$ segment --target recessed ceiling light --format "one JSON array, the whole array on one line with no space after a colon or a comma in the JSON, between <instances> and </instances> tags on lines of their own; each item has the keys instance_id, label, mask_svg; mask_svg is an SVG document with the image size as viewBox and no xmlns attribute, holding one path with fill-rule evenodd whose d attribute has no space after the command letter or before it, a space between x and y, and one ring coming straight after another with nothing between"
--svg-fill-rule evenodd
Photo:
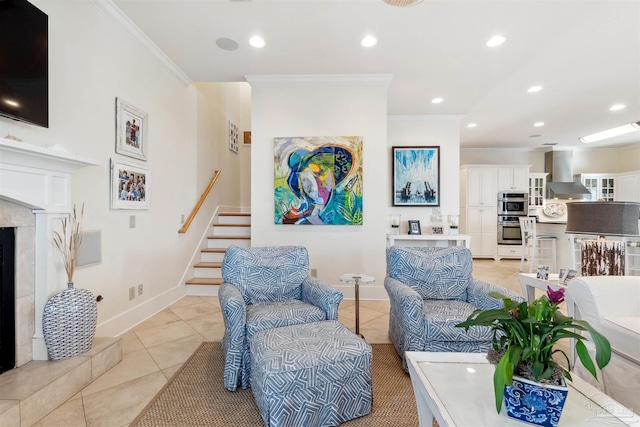
<instances>
[{"instance_id":1,"label":"recessed ceiling light","mask_svg":"<svg viewBox=\"0 0 640 427\"><path fill-rule=\"evenodd\" d=\"M537 122L532 125L535 127L540 127L544 126L544 122Z\"/></svg>"},{"instance_id":2,"label":"recessed ceiling light","mask_svg":"<svg viewBox=\"0 0 640 427\"><path fill-rule=\"evenodd\" d=\"M382 0L386 3L393 6L402 7L408 7L422 2L424 0Z\"/></svg>"},{"instance_id":3,"label":"recessed ceiling light","mask_svg":"<svg viewBox=\"0 0 640 427\"><path fill-rule=\"evenodd\" d=\"M612 111L618 111L623 109L626 108L626 105L622 104L616 104L612 106L611 106L609 110Z\"/></svg>"},{"instance_id":4,"label":"recessed ceiling light","mask_svg":"<svg viewBox=\"0 0 640 427\"><path fill-rule=\"evenodd\" d=\"M231 39L227 38L218 38L216 41L216 45L220 48L224 50L231 51L237 50L239 46L237 42Z\"/></svg>"},{"instance_id":5,"label":"recessed ceiling light","mask_svg":"<svg viewBox=\"0 0 640 427\"><path fill-rule=\"evenodd\" d=\"M475 123L470 123L466 126L469 128L473 128L477 127L477 124Z\"/></svg>"},{"instance_id":6,"label":"recessed ceiling light","mask_svg":"<svg viewBox=\"0 0 640 427\"><path fill-rule=\"evenodd\" d=\"M500 35L496 35L487 41L486 46L491 47L496 47L502 45L506 40L505 36Z\"/></svg>"},{"instance_id":7,"label":"recessed ceiling light","mask_svg":"<svg viewBox=\"0 0 640 427\"><path fill-rule=\"evenodd\" d=\"M367 35L360 41L361 46L366 47L372 47L376 45L378 41L374 36L368 35Z\"/></svg>"},{"instance_id":8,"label":"recessed ceiling light","mask_svg":"<svg viewBox=\"0 0 640 427\"><path fill-rule=\"evenodd\" d=\"M533 93L538 92L542 90L542 86L536 85L534 85L527 89L528 94L529 93Z\"/></svg>"},{"instance_id":9,"label":"recessed ceiling light","mask_svg":"<svg viewBox=\"0 0 640 427\"><path fill-rule=\"evenodd\" d=\"M249 44L254 47L257 48L261 48L265 46L266 44L264 39L260 36L256 36L258 35L254 36L249 39Z\"/></svg>"},{"instance_id":10,"label":"recessed ceiling light","mask_svg":"<svg viewBox=\"0 0 640 427\"><path fill-rule=\"evenodd\" d=\"M433 98L431 102L434 104L438 104L443 102L443 98L439 97L435 97L437 98Z\"/></svg>"}]
</instances>

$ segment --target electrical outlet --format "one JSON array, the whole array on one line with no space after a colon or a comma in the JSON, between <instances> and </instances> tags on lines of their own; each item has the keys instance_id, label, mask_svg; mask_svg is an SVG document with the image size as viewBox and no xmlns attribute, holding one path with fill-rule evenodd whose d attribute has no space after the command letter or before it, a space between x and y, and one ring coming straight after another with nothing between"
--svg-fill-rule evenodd
<instances>
[{"instance_id":1,"label":"electrical outlet","mask_svg":"<svg viewBox=\"0 0 640 427\"><path fill-rule=\"evenodd\" d=\"M138 287L138 296L142 295L143 293L143 284L139 284Z\"/></svg>"},{"instance_id":2,"label":"electrical outlet","mask_svg":"<svg viewBox=\"0 0 640 427\"><path fill-rule=\"evenodd\" d=\"M130 217L129 226L131 228L135 228L136 226L136 219L135 215L131 215Z\"/></svg>"},{"instance_id":3,"label":"electrical outlet","mask_svg":"<svg viewBox=\"0 0 640 427\"><path fill-rule=\"evenodd\" d=\"M315 278L317 278L317 269L313 268L312 268L310 272L310 275Z\"/></svg>"},{"instance_id":4,"label":"electrical outlet","mask_svg":"<svg viewBox=\"0 0 640 427\"><path fill-rule=\"evenodd\" d=\"M135 297L135 291L136 293L135 287L130 287L129 290L129 300L133 300Z\"/></svg>"}]
</instances>

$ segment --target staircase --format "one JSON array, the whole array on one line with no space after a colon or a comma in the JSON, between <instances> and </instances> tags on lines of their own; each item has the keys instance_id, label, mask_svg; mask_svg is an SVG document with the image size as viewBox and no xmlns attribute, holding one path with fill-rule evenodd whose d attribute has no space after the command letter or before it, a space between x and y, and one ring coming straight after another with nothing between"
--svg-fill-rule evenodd
<instances>
[{"instance_id":1,"label":"staircase","mask_svg":"<svg viewBox=\"0 0 640 427\"><path fill-rule=\"evenodd\" d=\"M223 212L218 214L216 220L211 227L211 234L207 236L206 247L201 250L200 259L194 266L194 277L186 281L187 289L187 294L196 295L217 295L217 286L222 283L221 265L227 249L231 245L243 247L251 247L251 214L240 212Z\"/></svg>"}]
</instances>

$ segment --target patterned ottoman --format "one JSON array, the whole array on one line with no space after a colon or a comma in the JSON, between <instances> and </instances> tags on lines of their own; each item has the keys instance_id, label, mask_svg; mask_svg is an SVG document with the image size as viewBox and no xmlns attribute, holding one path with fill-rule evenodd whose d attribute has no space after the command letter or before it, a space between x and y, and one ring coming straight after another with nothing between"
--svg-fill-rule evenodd
<instances>
[{"instance_id":1,"label":"patterned ottoman","mask_svg":"<svg viewBox=\"0 0 640 427\"><path fill-rule=\"evenodd\" d=\"M373 399L372 378L372 351L371 346L337 321L330 320L271 329L256 332L249 342L252 368L250 378L251 389L266 427L321 427L336 426L341 423L371 413Z\"/></svg>"}]
</instances>

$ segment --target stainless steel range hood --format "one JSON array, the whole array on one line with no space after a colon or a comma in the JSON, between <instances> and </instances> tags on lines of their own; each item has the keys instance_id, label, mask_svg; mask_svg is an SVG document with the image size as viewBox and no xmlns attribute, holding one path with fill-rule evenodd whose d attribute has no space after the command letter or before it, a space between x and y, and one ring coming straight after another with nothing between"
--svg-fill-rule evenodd
<instances>
[{"instance_id":1,"label":"stainless steel range hood","mask_svg":"<svg viewBox=\"0 0 640 427\"><path fill-rule=\"evenodd\" d=\"M570 199L583 199L591 197L591 193L582 183L573 181L573 151L550 151L545 153L545 172L549 174L547 178L547 198Z\"/></svg>"}]
</instances>

